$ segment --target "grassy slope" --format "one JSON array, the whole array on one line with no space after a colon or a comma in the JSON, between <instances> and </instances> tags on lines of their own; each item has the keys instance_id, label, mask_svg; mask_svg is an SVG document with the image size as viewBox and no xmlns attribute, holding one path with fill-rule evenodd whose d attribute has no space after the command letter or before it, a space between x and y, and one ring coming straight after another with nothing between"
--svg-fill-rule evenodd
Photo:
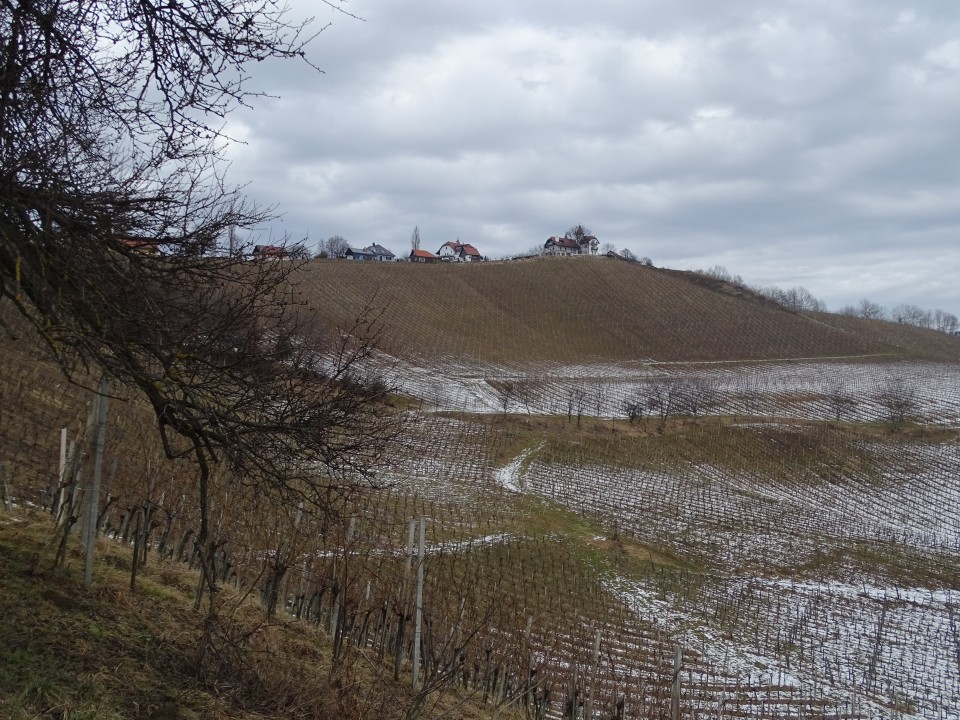
<instances>
[{"instance_id":1,"label":"grassy slope","mask_svg":"<svg viewBox=\"0 0 960 720\"><path fill-rule=\"evenodd\" d=\"M205 612L193 610L192 594L198 575L179 563L158 561L155 556L139 571L136 591L129 590L130 550L114 542L100 541L93 588L83 589L80 547L72 546L64 570L51 570L52 553L47 543L53 528L46 516L0 510L0 691L0 717L18 720L30 718L190 720L228 718L246 720L317 718L403 717L410 691L392 681L390 669L380 663L372 653L352 656L330 673L330 637L322 630L284 615L267 621L259 604L243 598L227 585L220 592L223 608L216 653L202 682L195 675L198 642ZM436 705L437 712L451 709L458 718L484 717L474 698L449 691ZM500 715L509 720L515 715L508 710Z\"/></svg>"},{"instance_id":2,"label":"grassy slope","mask_svg":"<svg viewBox=\"0 0 960 720\"><path fill-rule=\"evenodd\" d=\"M424 265L310 261L301 268L303 297L318 306L329 321L344 324L366 305L385 307L384 320L402 355L426 358L513 364L539 363L616 362L652 359L699 361L870 355L918 356L943 360L960 359L960 340L937 333L872 321L841 323L828 316L809 317L788 311L733 286L695 275L597 257L593 258L554 258L469 265Z\"/></svg>"}]
</instances>

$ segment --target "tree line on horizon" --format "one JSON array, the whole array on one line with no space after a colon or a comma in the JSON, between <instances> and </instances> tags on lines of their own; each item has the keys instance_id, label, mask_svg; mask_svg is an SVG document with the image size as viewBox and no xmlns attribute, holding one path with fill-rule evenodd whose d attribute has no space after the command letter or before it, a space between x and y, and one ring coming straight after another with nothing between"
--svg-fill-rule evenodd
<instances>
[{"instance_id":1,"label":"tree line on horizon","mask_svg":"<svg viewBox=\"0 0 960 720\"><path fill-rule=\"evenodd\" d=\"M888 310L883 306L871 300L864 298L856 305L846 305L832 312L841 316L890 321L938 331L953 335L960 333L960 319L954 314L941 309L927 310L913 304L899 304ZM777 286L749 286L739 274L731 274L724 266L716 265L704 270L696 270L698 274L715 278L756 293L775 302L786 309L798 312L831 312L823 301L816 297L806 288L799 286L785 289Z\"/></svg>"}]
</instances>

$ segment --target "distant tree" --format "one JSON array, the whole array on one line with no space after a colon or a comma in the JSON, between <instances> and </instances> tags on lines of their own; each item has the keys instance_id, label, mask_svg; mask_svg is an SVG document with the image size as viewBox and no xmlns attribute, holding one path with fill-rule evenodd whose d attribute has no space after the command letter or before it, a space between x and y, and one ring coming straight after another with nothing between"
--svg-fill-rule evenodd
<instances>
[{"instance_id":1,"label":"distant tree","mask_svg":"<svg viewBox=\"0 0 960 720\"><path fill-rule=\"evenodd\" d=\"M576 413L577 422L577 426L580 427L585 404L587 397L587 392L582 382L578 382L572 387L567 390L566 397L566 406L568 422L572 421L572 416Z\"/></svg>"},{"instance_id":2,"label":"distant tree","mask_svg":"<svg viewBox=\"0 0 960 720\"><path fill-rule=\"evenodd\" d=\"M853 305L847 305L838 309L835 314L848 317L859 317L859 312L857 307Z\"/></svg>"},{"instance_id":3,"label":"distant tree","mask_svg":"<svg viewBox=\"0 0 960 720\"><path fill-rule=\"evenodd\" d=\"M723 265L713 265L705 271L701 270L697 270L698 273L724 281L742 287L747 287L741 275L733 275ZM648 262L646 264L653 264Z\"/></svg>"},{"instance_id":4,"label":"distant tree","mask_svg":"<svg viewBox=\"0 0 960 720\"><path fill-rule=\"evenodd\" d=\"M684 381L674 378L652 381L649 385L647 400L647 408L658 416L658 432L663 433L670 418L683 410L686 399Z\"/></svg>"},{"instance_id":5,"label":"distant tree","mask_svg":"<svg viewBox=\"0 0 960 720\"><path fill-rule=\"evenodd\" d=\"M698 271L702 274L725 281L732 281L733 277L727 269L723 266L718 264L711 267L704 271Z\"/></svg>"},{"instance_id":6,"label":"distant tree","mask_svg":"<svg viewBox=\"0 0 960 720\"><path fill-rule=\"evenodd\" d=\"M601 377L597 377L594 381L593 394L593 403L595 412L595 416L599 419L603 414L606 404L606 399L608 387Z\"/></svg>"},{"instance_id":7,"label":"distant tree","mask_svg":"<svg viewBox=\"0 0 960 720\"><path fill-rule=\"evenodd\" d=\"M651 258L647 256L644 256L639 259L640 264L650 267L653 265Z\"/></svg>"},{"instance_id":8,"label":"distant tree","mask_svg":"<svg viewBox=\"0 0 960 720\"><path fill-rule=\"evenodd\" d=\"M953 314L936 308L933 313L933 325L936 330L950 334L956 333L960 327L960 320Z\"/></svg>"},{"instance_id":9,"label":"distant tree","mask_svg":"<svg viewBox=\"0 0 960 720\"><path fill-rule=\"evenodd\" d=\"M840 421L848 412L853 410L857 404L856 400L852 397L845 383L842 379L838 379L829 384L825 393L830 407L835 420Z\"/></svg>"},{"instance_id":10,"label":"distant tree","mask_svg":"<svg viewBox=\"0 0 960 720\"><path fill-rule=\"evenodd\" d=\"M891 318L896 322L913 325L918 327L929 328L933 328L933 315L931 312L912 304L902 304L894 307L891 311Z\"/></svg>"},{"instance_id":11,"label":"distant tree","mask_svg":"<svg viewBox=\"0 0 960 720\"><path fill-rule=\"evenodd\" d=\"M601 245L599 250L600 254L606 255L610 252L616 252L616 246L611 242L606 242Z\"/></svg>"},{"instance_id":12,"label":"distant tree","mask_svg":"<svg viewBox=\"0 0 960 720\"><path fill-rule=\"evenodd\" d=\"M324 250L327 252L329 257L336 258L341 258L345 256L350 247L349 243L346 239L339 235L333 235L326 240L324 244Z\"/></svg>"},{"instance_id":13,"label":"distant tree","mask_svg":"<svg viewBox=\"0 0 960 720\"><path fill-rule=\"evenodd\" d=\"M860 301L857 310L857 315L862 318L869 319L885 319L886 313L882 306L865 298Z\"/></svg>"},{"instance_id":14,"label":"distant tree","mask_svg":"<svg viewBox=\"0 0 960 720\"><path fill-rule=\"evenodd\" d=\"M624 416L628 419L631 424L637 421L642 420L646 417L647 409L647 404L646 399L637 395L632 395L624 400L621 405Z\"/></svg>"},{"instance_id":15,"label":"distant tree","mask_svg":"<svg viewBox=\"0 0 960 720\"><path fill-rule=\"evenodd\" d=\"M633 262L637 262L637 256L628 248L624 248L619 252L620 256L626 260Z\"/></svg>"},{"instance_id":16,"label":"distant tree","mask_svg":"<svg viewBox=\"0 0 960 720\"><path fill-rule=\"evenodd\" d=\"M500 408L504 417L506 416L513 402L517 399L519 395L517 382L511 379L501 380L490 381L490 384L494 391Z\"/></svg>"},{"instance_id":17,"label":"distant tree","mask_svg":"<svg viewBox=\"0 0 960 720\"><path fill-rule=\"evenodd\" d=\"M419 226L415 226L411 236L411 246L412 250L419 250L421 241L420 235Z\"/></svg>"},{"instance_id":18,"label":"distant tree","mask_svg":"<svg viewBox=\"0 0 960 720\"><path fill-rule=\"evenodd\" d=\"M679 395L678 408L692 416L696 417L710 408L715 404L716 392L716 384L706 378L692 378L677 381L678 385L677 391Z\"/></svg>"},{"instance_id":19,"label":"distant tree","mask_svg":"<svg viewBox=\"0 0 960 720\"><path fill-rule=\"evenodd\" d=\"M587 237L593 235L592 231L581 224L574 225L566 231L564 237L575 240L580 243Z\"/></svg>"},{"instance_id":20,"label":"distant tree","mask_svg":"<svg viewBox=\"0 0 960 720\"><path fill-rule=\"evenodd\" d=\"M755 289L758 293L775 302L786 309L796 312L823 312L826 308L825 304L810 293L805 287L796 287L785 289L775 286L767 286Z\"/></svg>"},{"instance_id":21,"label":"distant tree","mask_svg":"<svg viewBox=\"0 0 960 720\"><path fill-rule=\"evenodd\" d=\"M875 397L876 402L884 408L886 417L894 431L899 430L905 421L915 414L919 406L919 394L916 386L902 376L893 376L888 378Z\"/></svg>"}]
</instances>

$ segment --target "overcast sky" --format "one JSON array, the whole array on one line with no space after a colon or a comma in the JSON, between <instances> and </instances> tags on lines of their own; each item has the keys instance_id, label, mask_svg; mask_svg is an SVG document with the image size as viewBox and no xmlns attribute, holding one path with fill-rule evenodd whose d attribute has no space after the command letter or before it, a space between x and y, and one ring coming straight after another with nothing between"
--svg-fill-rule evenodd
<instances>
[{"instance_id":1,"label":"overcast sky","mask_svg":"<svg viewBox=\"0 0 960 720\"><path fill-rule=\"evenodd\" d=\"M670 268L693 269L721 265L753 285L804 286L834 309L867 297L887 307L906 302L960 314L960 7L955 0L902 2L886 0L554 0L489 0L483 3L442 0L352 0L346 7L364 20L347 18L308 0L297 1L329 26L311 45L311 59L324 73L286 62L255 67L254 84L278 96L231 115L226 131L246 143L230 147L232 182L249 182L248 195L284 214L260 239L308 236L311 244L337 233L357 247L379 242L399 254L408 252L414 225L420 228L422 247L434 251L458 237L492 258L522 252L581 222L599 238Z\"/></svg>"}]
</instances>

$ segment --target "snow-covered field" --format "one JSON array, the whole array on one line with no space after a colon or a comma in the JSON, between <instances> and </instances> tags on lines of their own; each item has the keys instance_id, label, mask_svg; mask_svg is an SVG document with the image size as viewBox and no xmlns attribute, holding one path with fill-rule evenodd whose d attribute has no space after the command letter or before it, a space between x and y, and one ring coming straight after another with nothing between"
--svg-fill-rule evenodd
<instances>
[{"instance_id":1,"label":"snow-covered field","mask_svg":"<svg viewBox=\"0 0 960 720\"><path fill-rule=\"evenodd\" d=\"M710 398L701 412L712 414L828 419L835 417L836 405L830 397L841 396L851 401L842 405L842 419L867 421L882 419L886 412L877 398L889 383L901 380L917 400L916 415L924 421L950 425L960 425L960 365L943 363L875 363L828 361L771 361L746 364L716 363L693 364L638 362L633 364L572 366L560 365L530 369L492 366L467 366L442 361L434 367L402 366L396 373L400 390L423 399L432 409L478 413L501 412L504 403L495 385L512 380L518 388L507 404L509 411L537 414L565 414L571 401L582 406L583 415L623 418L624 400L649 397L651 387L678 377L704 382Z\"/></svg>"},{"instance_id":2,"label":"snow-covered field","mask_svg":"<svg viewBox=\"0 0 960 720\"><path fill-rule=\"evenodd\" d=\"M552 368L531 374L508 368L429 368L403 373L407 392L425 399L425 408L488 414L504 409L499 384L507 380L526 389L506 402L510 412L567 415L571 388L581 393L584 415L618 417L625 399L648 392L653 383L676 377L704 379L711 389L710 413L739 416L729 426L785 451L773 472L749 468L749 463L706 462L681 456L632 465L555 457L544 443L526 445L505 456L510 441L476 423L424 414L422 428L411 435L408 454L391 475L393 483L437 503L502 513L517 493L542 497L583 515L641 545L660 549L681 560L681 566L630 579L607 573L603 587L620 605L618 620L598 629L592 619L562 643L572 659L554 662L587 665L592 633L599 630L609 667L601 686L620 697L631 695L626 707L643 714L663 699L655 677L669 671L672 644L684 647L684 708L695 717L766 717L960 718L960 445L952 434L914 440L858 439L828 450L813 464L804 455L810 425L796 421L833 418L837 408L830 399L841 391L851 401L842 407L843 419L883 420L886 411L877 396L894 380L912 388L915 418L940 427L960 425L960 366L924 363L877 364L821 361L669 366L649 364Z\"/></svg>"}]
</instances>

